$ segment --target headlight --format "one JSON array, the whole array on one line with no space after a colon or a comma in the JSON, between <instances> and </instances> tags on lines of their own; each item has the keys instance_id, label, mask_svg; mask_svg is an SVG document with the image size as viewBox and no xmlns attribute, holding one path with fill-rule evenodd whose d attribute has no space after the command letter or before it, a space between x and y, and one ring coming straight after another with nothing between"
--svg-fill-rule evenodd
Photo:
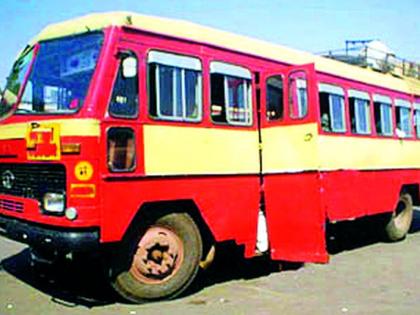
<instances>
[{"instance_id":1,"label":"headlight","mask_svg":"<svg viewBox=\"0 0 420 315\"><path fill-rule=\"evenodd\" d=\"M64 194L54 193L47 193L44 195L43 202L43 209L48 212L56 213L57 214L62 213L65 209L65 198Z\"/></svg>"}]
</instances>

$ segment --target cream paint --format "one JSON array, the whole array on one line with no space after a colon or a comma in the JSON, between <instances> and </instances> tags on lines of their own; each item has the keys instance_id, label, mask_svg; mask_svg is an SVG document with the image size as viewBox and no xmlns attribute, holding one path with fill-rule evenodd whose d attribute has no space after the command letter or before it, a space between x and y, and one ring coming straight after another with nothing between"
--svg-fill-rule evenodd
<instances>
[{"instance_id":1,"label":"cream paint","mask_svg":"<svg viewBox=\"0 0 420 315\"><path fill-rule=\"evenodd\" d=\"M324 170L356 169L359 170L392 169L420 168L420 161L419 157L420 147L420 142L416 141L399 139L364 138L360 137L320 136L318 141L320 162L320 168Z\"/></svg>"},{"instance_id":2,"label":"cream paint","mask_svg":"<svg viewBox=\"0 0 420 315\"><path fill-rule=\"evenodd\" d=\"M207 128L152 125L144 125L144 149L145 171L146 175L221 174L257 174L259 170L258 137L258 132L254 130Z\"/></svg>"},{"instance_id":3,"label":"cream paint","mask_svg":"<svg viewBox=\"0 0 420 315\"><path fill-rule=\"evenodd\" d=\"M318 169L317 142L317 124L311 123L309 124L286 126L281 126L266 128L262 129L263 153L263 173L294 172Z\"/></svg>"},{"instance_id":4,"label":"cream paint","mask_svg":"<svg viewBox=\"0 0 420 315\"><path fill-rule=\"evenodd\" d=\"M39 120L40 123L57 124L60 126L60 136L100 136L100 124L99 120L93 119L57 119L55 120ZM0 125L0 140L13 139L21 139L26 137L27 132L29 124L33 121L28 121L30 122Z\"/></svg>"},{"instance_id":5,"label":"cream paint","mask_svg":"<svg viewBox=\"0 0 420 315\"><path fill-rule=\"evenodd\" d=\"M418 156L420 149L420 142L406 139L375 138L318 134L317 124L311 124L288 126L281 126L263 129L263 173L299 172L313 170L371 170L394 169L420 168L420 160Z\"/></svg>"}]
</instances>

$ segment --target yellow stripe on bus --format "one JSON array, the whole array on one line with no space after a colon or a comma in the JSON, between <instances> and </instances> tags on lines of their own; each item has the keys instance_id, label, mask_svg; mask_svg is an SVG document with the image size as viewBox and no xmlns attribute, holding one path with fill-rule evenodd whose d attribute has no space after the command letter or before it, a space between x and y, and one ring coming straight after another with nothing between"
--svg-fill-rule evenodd
<instances>
[{"instance_id":1,"label":"yellow stripe on bus","mask_svg":"<svg viewBox=\"0 0 420 315\"><path fill-rule=\"evenodd\" d=\"M206 128L148 125L144 125L144 149L145 171L146 175L172 175L195 174L257 174L259 170L258 137L258 133L256 130L250 131L246 131L239 128L237 130L227 129Z\"/></svg>"},{"instance_id":2,"label":"yellow stripe on bus","mask_svg":"<svg viewBox=\"0 0 420 315\"><path fill-rule=\"evenodd\" d=\"M339 136L328 136L324 135L319 137L319 146L320 168L324 170L357 169L358 170L391 169L420 168L420 161L418 153L420 152L420 141L389 139L383 139L375 138L375 139Z\"/></svg>"},{"instance_id":3,"label":"yellow stripe on bus","mask_svg":"<svg viewBox=\"0 0 420 315\"><path fill-rule=\"evenodd\" d=\"M416 141L404 139L374 138L338 135L319 135L317 129L317 123L267 128L262 130L263 148L263 173L282 173L318 170L368 170L420 168L420 160L417 155L420 150L420 141Z\"/></svg>"},{"instance_id":4,"label":"yellow stripe on bus","mask_svg":"<svg viewBox=\"0 0 420 315\"><path fill-rule=\"evenodd\" d=\"M57 119L55 120L39 120L40 123L52 123L60 125L60 136L100 136L100 125L99 120L93 119ZM23 123L19 123L0 125L0 140L13 139L21 139L26 137L27 130L28 126L31 122L27 122Z\"/></svg>"},{"instance_id":5,"label":"yellow stripe on bus","mask_svg":"<svg viewBox=\"0 0 420 315\"><path fill-rule=\"evenodd\" d=\"M318 169L317 146L317 123L311 123L309 124L286 126L281 126L266 128L262 129L263 157L263 173L292 172Z\"/></svg>"}]
</instances>

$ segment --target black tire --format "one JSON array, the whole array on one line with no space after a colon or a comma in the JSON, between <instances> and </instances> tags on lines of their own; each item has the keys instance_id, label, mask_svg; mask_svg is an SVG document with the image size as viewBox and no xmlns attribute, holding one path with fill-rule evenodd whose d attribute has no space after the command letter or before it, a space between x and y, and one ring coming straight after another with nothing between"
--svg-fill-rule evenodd
<instances>
[{"instance_id":1,"label":"black tire","mask_svg":"<svg viewBox=\"0 0 420 315\"><path fill-rule=\"evenodd\" d=\"M187 213L169 213L158 218L150 225L144 229L144 233L132 238L129 252L122 256L130 260L129 267L117 273L111 280L111 284L118 294L127 300L136 303L140 303L162 299L171 299L180 295L192 282L196 276L198 271L203 249L202 240L199 229L192 218ZM138 272L133 272L133 267L139 260L135 259L140 251L145 252L144 247L140 245L146 234L156 228L166 230L169 234L176 235L177 244L182 243L182 259L175 269L175 271L162 279L155 280L152 274L148 275L141 273L141 277L138 276ZM143 257L148 257L152 261L151 246L147 251L148 255ZM159 247L160 254L164 251ZM156 260L150 263L156 264ZM152 246L162 246L160 244ZM172 261L176 261L177 257ZM160 264L164 264L161 260Z\"/></svg>"},{"instance_id":2,"label":"black tire","mask_svg":"<svg viewBox=\"0 0 420 315\"><path fill-rule=\"evenodd\" d=\"M413 203L411 195L404 193L400 197L396 208L388 222L385 227L385 237L387 241L392 242L403 240L406 236L410 228L413 218Z\"/></svg>"}]
</instances>

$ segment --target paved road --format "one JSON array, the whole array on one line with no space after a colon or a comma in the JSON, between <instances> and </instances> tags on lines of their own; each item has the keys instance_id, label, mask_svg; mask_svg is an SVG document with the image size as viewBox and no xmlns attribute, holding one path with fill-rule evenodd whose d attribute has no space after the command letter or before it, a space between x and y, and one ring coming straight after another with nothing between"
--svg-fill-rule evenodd
<instances>
[{"instance_id":1,"label":"paved road","mask_svg":"<svg viewBox=\"0 0 420 315\"><path fill-rule=\"evenodd\" d=\"M420 314L420 212L416 211L412 231L404 242L392 244L381 243L368 233L361 233L359 224L343 224L335 240L331 240L331 250L336 252L328 265L286 265L281 272L277 270L278 265L261 262L246 263L234 257L233 253L223 255L197 287L186 296L174 301L137 305L126 304L118 300L102 281L94 261L80 265L64 267L58 275L53 273L45 275L34 274L29 266L28 251L24 246L4 239L0 239L0 259L2 263L0 271L0 315L24 314L28 315L77 314L183 314L367 314Z\"/></svg>"}]
</instances>

